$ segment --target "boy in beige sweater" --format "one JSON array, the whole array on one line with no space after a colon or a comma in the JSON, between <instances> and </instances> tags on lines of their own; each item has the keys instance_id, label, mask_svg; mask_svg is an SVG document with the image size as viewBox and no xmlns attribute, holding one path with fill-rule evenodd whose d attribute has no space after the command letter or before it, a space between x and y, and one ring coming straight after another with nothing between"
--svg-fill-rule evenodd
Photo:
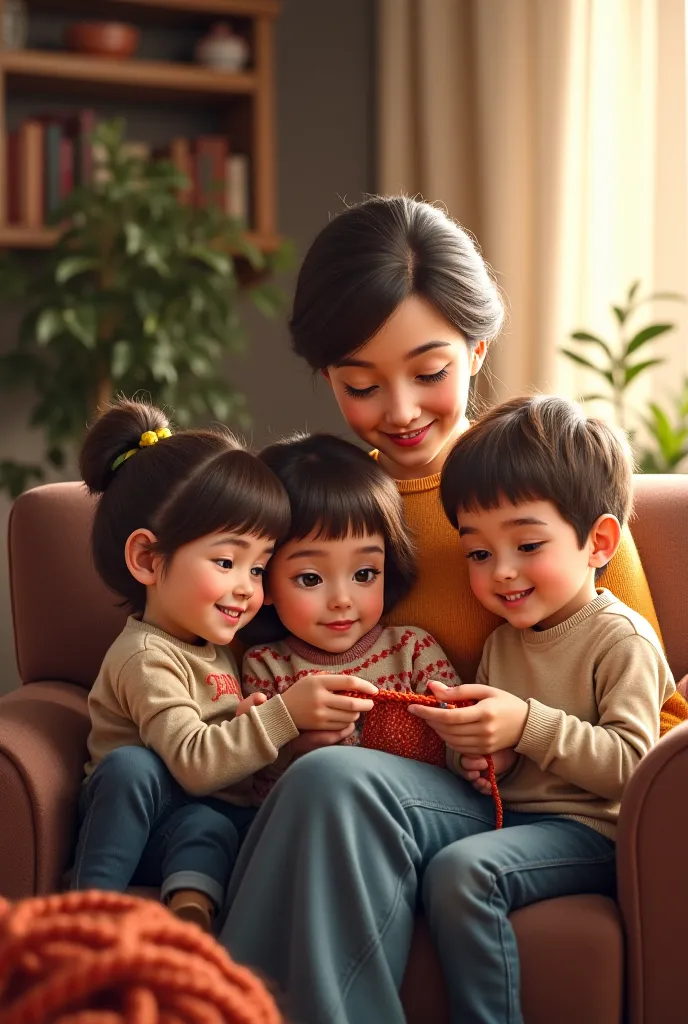
<instances>
[{"instance_id":1,"label":"boy in beige sweater","mask_svg":"<svg viewBox=\"0 0 688 1024\"><path fill-rule=\"evenodd\" d=\"M623 791L639 759L659 740L659 710L676 688L657 636L648 622L595 583L613 556L631 507L632 463L627 450L607 424L584 416L577 405L551 396L512 400L492 410L458 440L444 467L441 490L445 513L458 531L475 597L506 620L487 640L476 683L452 688L429 684L444 700L477 699L473 707L443 710L421 707L411 709L435 728L450 750L450 768L484 790L482 755L513 748L512 766L499 783L505 810L504 831L496 834L478 814L465 814L457 839L434 856L425 873L422 897L450 987L453 1020L520 1023L518 950L508 914L534 901L581 892L614 894L614 838Z\"/></svg>"}]
</instances>

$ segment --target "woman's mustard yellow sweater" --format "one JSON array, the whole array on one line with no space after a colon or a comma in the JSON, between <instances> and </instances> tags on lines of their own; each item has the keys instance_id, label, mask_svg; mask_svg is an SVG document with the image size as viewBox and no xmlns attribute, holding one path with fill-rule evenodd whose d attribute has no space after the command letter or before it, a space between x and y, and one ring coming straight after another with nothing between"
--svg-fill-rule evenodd
<instances>
[{"instance_id":1,"label":"woman's mustard yellow sweater","mask_svg":"<svg viewBox=\"0 0 688 1024\"><path fill-rule=\"evenodd\" d=\"M386 624L419 626L428 631L445 651L463 681L473 682L486 638L502 620L485 609L473 595L468 580L467 561L462 552L457 534L445 517L439 497L440 474L416 480L396 481L404 501L407 521L417 541L419 578L411 592L386 618ZM648 583L631 532L626 528L617 552L601 580L601 584L649 621L661 639L661 633ZM661 711L660 731L662 735L679 722L688 719L688 704L677 692L666 703Z\"/></svg>"}]
</instances>

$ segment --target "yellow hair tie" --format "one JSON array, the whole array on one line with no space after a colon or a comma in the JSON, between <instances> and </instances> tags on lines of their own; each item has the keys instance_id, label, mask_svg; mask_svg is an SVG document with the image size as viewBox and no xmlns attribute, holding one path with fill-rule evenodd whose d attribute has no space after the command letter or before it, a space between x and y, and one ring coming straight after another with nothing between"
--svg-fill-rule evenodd
<instances>
[{"instance_id":1,"label":"yellow hair tie","mask_svg":"<svg viewBox=\"0 0 688 1024\"><path fill-rule=\"evenodd\" d=\"M137 452L139 448L152 446L158 442L158 440L167 438L171 436L171 432L166 426L153 431L146 431L142 433L139 443L139 447L131 449L121 455L112 463L111 468L113 472L128 459Z\"/></svg>"}]
</instances>

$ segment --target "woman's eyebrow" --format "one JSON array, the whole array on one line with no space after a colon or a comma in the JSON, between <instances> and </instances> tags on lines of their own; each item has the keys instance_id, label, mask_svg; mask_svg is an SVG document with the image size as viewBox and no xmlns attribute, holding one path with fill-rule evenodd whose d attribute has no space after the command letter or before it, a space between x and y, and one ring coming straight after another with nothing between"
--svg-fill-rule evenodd
<instances>
[{"instance_id":1,"label":"woman's eyebrow","mask_svg":"<svg viewBox=\"0 0 688 1024\"><path fill-rule=\"evenodd\" d=\"M450 342L435 340L423 344L411 350L403 356L404 361L409 361L429 351L440 348L450 347ZM369 361L358 359L354 357L349 358L347 357L333 364L336 368L349 367L375 368L375 364Z\"/></svg>"}]
</instances>

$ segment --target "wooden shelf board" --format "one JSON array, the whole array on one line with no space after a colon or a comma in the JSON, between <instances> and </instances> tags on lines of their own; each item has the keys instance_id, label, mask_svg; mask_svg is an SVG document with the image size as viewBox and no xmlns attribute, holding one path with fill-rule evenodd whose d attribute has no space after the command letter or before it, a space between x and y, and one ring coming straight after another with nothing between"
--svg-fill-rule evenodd
<instances>
[{"instance_id":1,"label":"wooden shelf board","mask_svg":"<svg viewBox=\"0 0 688 1024\"><path fill-rule=\"evenodd\" d=\"M51 228L32 228L19 225L6 225L0 227L0 249L47 249L54 245L59 236L59 231ZM250 231L248 238L261 252L271 252L278 248L281 241L279 237L270 235L261 235Z\"/></svg>"},{"instance_id":2,"label":"wooden shelf board","mask_svg":"<svg viewBox=\"0 0 688 1024\"><path fill-rule=\"evenodd\" d=\"M233 95L254 94L257 88L257 76L252 72L231 74L185 64L159 61L125 60L104 60L100 58L57 52L25 50L0 53L0 69L6 73L10 87L16 82L44 87L51 84L55 86L88 83L95 87L105 87L109 90L132 89L138 94L182 94L192 99L203 97L221 98Z\"/></svg>"},{"instance_id":3,"label":"wooden shelf board","mask_svg":"<svg viewBox=\"0 0 688 1024\"><path fill-rule=\"evenodd\" d=\"M138 19L140 15L152 15L165 18L176 13L189 15L193 17L204 16L246 17L250 18L262 16L274 18L278 16L282 6L280 0L101 0L98 4L98 18L104 17L123 18L130 17ZM60 0L60 15L85 12L93 13L93 0ZM55 0L29 0L29 6L32 10L55 12Z\"/></svg>"}]
</instances>

